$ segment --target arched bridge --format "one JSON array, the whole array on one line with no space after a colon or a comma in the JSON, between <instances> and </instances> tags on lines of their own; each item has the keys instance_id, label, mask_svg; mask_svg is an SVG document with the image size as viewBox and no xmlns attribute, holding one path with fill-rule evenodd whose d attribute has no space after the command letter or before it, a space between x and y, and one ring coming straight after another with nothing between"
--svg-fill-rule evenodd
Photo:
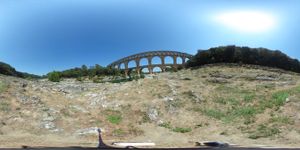
<instances>
[{"instance_id":1,"label":"arched bridge","mask_svg":"<svg viewBox=\"0 0 300 150\"><path fill-rule=\"evenodd\" d=\"M123 58L112 63L107 66L111 68L116 68L121 70L123 69L125 73L126 77L127 76L130 70L136 70L137 74L141 75L140 74L144 68L148 68L149 73L152 74L155 67L159 67L163 73L165 71L167 67L171 67L176 70L179 66L183 66L187 60L187 59L191 59L192 55L185 53L174 51L147 51L149 52L145 52L136 54ZM165 57L171 57L172 60L173 58L173 63L166 63L165 59L167 58ZM157 63L153 64L153 59L156 57L160 58L160 63ZM147 60L147 65L142 65L141 62L142 58ZM136 64L132 67L129 67L129 63L133 61ZM177 58L181 58L182 62L181 63L177 62ZM125 68L121 68L121 65L125 66L123 67Z\"/></svg>"}]
</instances>

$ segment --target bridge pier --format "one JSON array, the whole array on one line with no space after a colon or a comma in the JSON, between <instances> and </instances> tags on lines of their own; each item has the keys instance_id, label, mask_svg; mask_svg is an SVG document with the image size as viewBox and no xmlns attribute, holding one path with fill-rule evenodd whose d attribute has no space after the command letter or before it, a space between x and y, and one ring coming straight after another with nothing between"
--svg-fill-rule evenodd
<instances>
[{"instance_id":1,"label":"bridge pier","mask_svg":"<svg viewBox=\"0 0 300 150\"><path fill-rule=\"evenodd\" d=\"M186 62L186 58L184 57L182 57L182 64L184 65Z\"/></svg>"},{"instance_id":2,"label":"bridge pier","mask_svg":"<svg viewBox=\"0 0 300 150\"><path fill-rule=\"evenodd\" d=\"M161 62L161 67L160 67L163 73L164 71L165 73L165 56L160 56L161 60L162 64Z\"/></svg>"},{"instance_id":3,"label":"bridge pier","mask_svg":"<svg viewBox=\"0 0 300 150\"><path fill-rule=\"evenodd\" d=\"M152 57L147 57L148 61L148 69L150 74L154 73L153 72L152 68L153 70L152 61Z\"/></svg>"},{"instance_id":4,"label":"bridge pier","mask_svg":"<svg viewBox=\"0 0 300 150\"><path fill-rule=\"evenodd\" d=\"M136 72L138 75L139 77L140 75L140 59L135 59L136 65Z\"/></svg>"},{"instance_id":5,"label":"bridge pier","mask_svg":"<svg viewBox=\"0 0 300 150\"><path fill-rule=\"evenodd\" d=\"M125 76L127 79L129 71L128 67L128 63L130 62L127 61L123 64L125 64Z\"/></svg>"},{"instance_id":6,"label":"bridge pier","mask_svg":"<svg viewBox=\"0 0 300 150\"><path fill-rule=\"evenodd\" d=\"M173 66L174 70L177 70L177 56L173 56L173 62L174 62Z\"/></svg>"}]
</instances>

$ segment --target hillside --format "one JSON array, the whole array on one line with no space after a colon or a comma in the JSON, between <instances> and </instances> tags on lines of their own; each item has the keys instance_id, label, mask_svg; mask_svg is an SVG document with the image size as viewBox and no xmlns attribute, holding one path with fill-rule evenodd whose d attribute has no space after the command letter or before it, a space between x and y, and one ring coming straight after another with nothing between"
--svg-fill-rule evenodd
<instances>
[{"instance_id":1,"label":"hillside","mask_svg":"<svg viewBox=\"0 0 300 150\"><path fill-rule=\"evenodd\" d=\"M40 78L40 76L36 75L23 72L20 72L15 69L15 68L8 64L0 61L0 74L11 76L19 77L24 78Z\"/></svg>"},{"instance_id":2,"label":"hillside","mask_svg":"<svg viewBox=\"0 0 300 150\"><path fill-rule=\"evenodd\" d=\"M210 65L191 70L182 70L173 73L166 72L135 81L118 83L94 83L88 80L81 82L74 79L67 79L56 83L43 79L31 81L9 76L0 75L0 145L4 147L20 147L21 145L38 146L97 146L97 135L95 131L95 126L104 129L104 139L107 144L116 141L155 142L158 147L170 147L193 146L195 141L217 140L247 146L254 146L265 145L283 147L299 147L300 135L300 80L299 74L273 69L269 69L252 66L220 65Z\"/></svg>"}]
</instances>

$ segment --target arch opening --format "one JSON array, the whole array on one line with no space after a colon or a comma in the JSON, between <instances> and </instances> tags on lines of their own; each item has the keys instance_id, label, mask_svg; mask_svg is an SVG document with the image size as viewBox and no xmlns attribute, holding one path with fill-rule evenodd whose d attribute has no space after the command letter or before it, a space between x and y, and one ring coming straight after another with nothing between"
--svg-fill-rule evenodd
<instances>
[{"instance_id":1,"label":"arch opening","mask_svg":"<svg viewBox=\"0 0 300 150\"><path fill-rule=\"evenodd\" d=\"M177 64L183 64L183 61L182 57L177 57L176 62L177 60Z\"/></svg>"},{"instance_id":2,"label":"arch opening","mask_svg":"<svg viewBox=\"0 0 300 150\"><path fill-rule=\"evenodd\" d=\"M125 69L125 63L121 63L120 65L120 69Z\"/></svg>"},{"instance_id":3,"label":"arch opening","mask_svg":"<svg viewBox=\"0 0 300 150\"><path fill-rule=\"evenodd\" d=\"M172 57L171 56L167 56L163 59L165 59L165 64L174 64L174 61Z\"/></svg>"},{"instance_id":4,"label":"arch opening","mask_svg":"<svg viewBox=\"0 0 300 150\"><path fill-rule=\"evenodd\" d=\"M153 57L151 62L153 63L151 64L162 64L162 61L160 57L159 56L155 56Z\"/></svg>"},{"instance_id":5,"label":"arch opening","mask_svg":"<svg viewBox=\"0 0 300 150\"><path fill-rule=\"evenodd\" d=\"M141 65L139 66L144 66L148 65L148 59L146 58L142 58L139 63Z\"/></svg>"},{"instance_id":6,"label":"arch opening","mask_svg":"<svg viewBox=\"0 0 300 150\"><path fill-rule=\"evenodd\" d=\"M154 73L158 73L162 72L162 69L159 67L154 67L153 70Z\"/></svg>"},{"instance_id":7,"label":"arch opening","mask_svg":"<svg viewBox=\"0 0 300 150\"><path fill-rule=\"evenodd\" d=\"M128 67L129 68L133 68L137 66L136 62L134 61L136 60L131 60L130 62L129 60Z\"/></svg>"},{"instance_id":8,"label":"arch opening","mask_svg":"<svg viewBox=\"0 0 300 150\"><path fill-rule=\"evenodd\" d=\"M148 68L144 68L140 71L145 74L149 74L150 73Z\"/></svg>"}]
</instances>

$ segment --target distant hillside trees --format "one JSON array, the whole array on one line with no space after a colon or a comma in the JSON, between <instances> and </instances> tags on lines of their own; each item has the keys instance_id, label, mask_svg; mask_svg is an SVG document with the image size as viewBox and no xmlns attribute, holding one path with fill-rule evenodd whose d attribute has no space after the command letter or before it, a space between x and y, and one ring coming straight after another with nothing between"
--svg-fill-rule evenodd
<instances>
[{"instance_id":1,"label":"distant hillside trees","mask_svg":"<svg viewBox=\"0 0 300 150\"><path fill-rule=\"evenodd\" d=\"M5 75L16 76L18 75L17 71L15 70L16 69L7 64L2 62L0 62L0 73Z\"/></svg>"},{"instance_id":2,"label":"distant hillside trees","mask_svg":"<svg viewBox=\"0 0 300 150\"><path fill-rule=\"evenodd\" d=\"M8 64L1 62L0 63L0 74L4 74L5 75L18 77L25 78L40 78L40 76L27 73L16 71L17 70Z\"/></svg>"},{"instance_id":3,"label":"distant hillside trees","mask_svg":"<svg viewBox=\"0 0 300 150\"><path fill-rule=\"evenodd\" d=\"M300 63L297 59L293 59L278 50L274 51L263 48L251 48L247 47L227 46L222 46L224 47L219 47L211 48L208 50L204 50L198 51L198 53L187 62L186 66L189 67L194 67L203 65L207 64L220 63L232 63L251 64L279 68L300 73Z\"/></svg>"},{"instance_id":4,"label":"distant hillside trees","mask_svg":"<svg viewBox=\"0 0 300 150\"><path fill-rule=\"evenodd\" d=\"M54 71L47 74L48 79L51 81L53 81L49 78L53 76L53 74L54 74L60 78L78 78L78 79L82 77L87 77L92 78L96 76L102 76L109 75L113 76L120 75L120 71L116 69L112 68L103 67L97 64L96 65L89 68L85 65L83 65L80 67L78 67L62 71L58 72L59 71ZM56 80L55 82L57 82Z\"/></svg>"}]
</instances>

